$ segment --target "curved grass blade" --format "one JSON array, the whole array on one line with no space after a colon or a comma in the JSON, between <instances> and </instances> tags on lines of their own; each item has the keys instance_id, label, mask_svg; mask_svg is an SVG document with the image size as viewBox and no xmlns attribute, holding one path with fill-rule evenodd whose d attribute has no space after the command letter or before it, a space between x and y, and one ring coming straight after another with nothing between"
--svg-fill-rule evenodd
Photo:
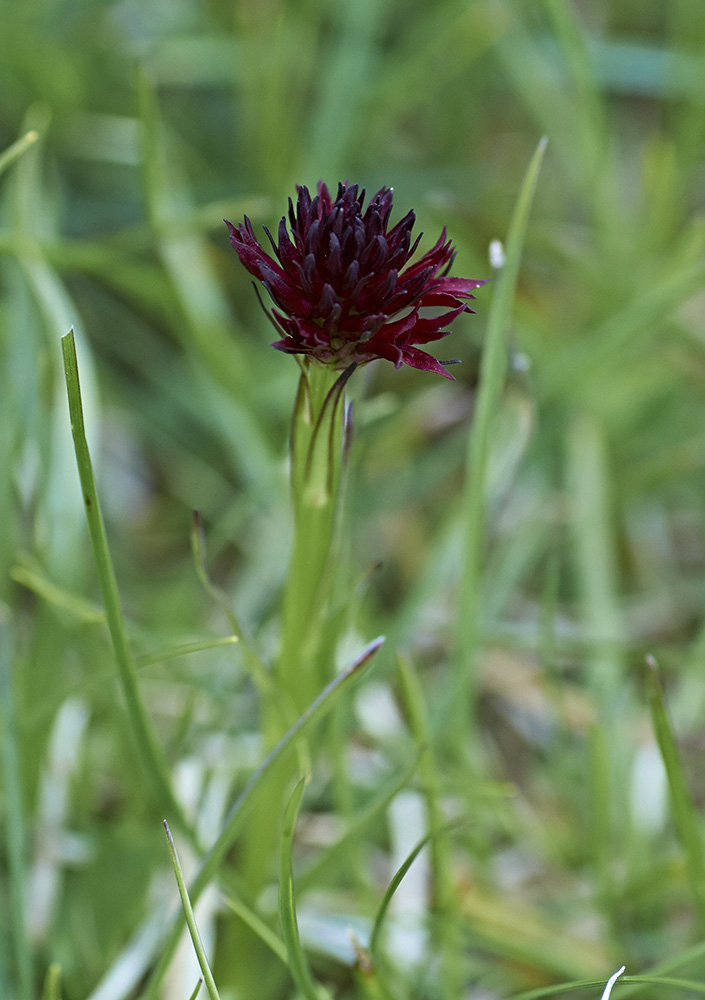
<instances>
[{"instance_id":1,"label":"curved grass blade","mask_svg":"<svg viewBox=\"0 0 705 1000\"><path fill-rule=\"evenodd\" d=\"M274 701L278 694L266 665L258 655L247 638L226 594L211 581L207 568L205 542L202 519L199 511L194 509L191 534L191 545L197 578L208 595L223 612L233 633L237 636L241 644L246 665L261 697L267 701Z\"/></svg>"},{"instance_id":2,"label":"curved grass blade","mask_svg":"<svg viewBox=\"0 0 705 1000\"><path fill-rule=\"evenodd\" d=\"M35 129L31 129L8 147L0 154L0 174L14 162L31 146L40 138L39 132Z\"/></svg>"},{"instance_id":3,"label":"curved grass blade","mask_svg":"<svg viewBox=\"0 0 705 1000\"><path fill-rule=\"evenodd\" d=\"M480 633L481 612L479 596L484 544L486 512L486 488L492 429L501 401L501 393L507 367L506 335L512 312L520 260L532 202L547 141L545 136L539 143L526 171L510 224L504 266L498 275L490 307L485 344L482 356L477 401L468 443L467 470L467 484L464 501L465 531L462 575L456 632L457 642L454 679L451 688L451 700L447 709L450 720L450 736L459 744L469 722L471 734L475 728L474 709L476 678L476 656ZM469 719L465 707L471 705Z\"/></svg>"},{"instance_id":4,"label":"curved grass blade","mask_svg":"<svg viewBox=\"0 0 705 1000\"><path fill-rule=\"evenodd\" d=\"M285 811L280 848L279 879L279 914L283 939L286 947L289 969L299 993L307 1000L320 1000L300 940L295 906L292 851L295 826L307 778L303 777L297 783L289 800Z\"/></svg>"},{"instance_id":5,"label":"curved grass blade","mask_svg":"<svg viewBox=\"0 0 705 1000\"><path fill-rule=\"evenodd\" d=\"M208 595L223 612L233 633L241 638L242 629L238 619L231 607L228 599L224 592L212 582L209 576L206 561L205 541L202 517L199 510L193 510L193 516L191 534L191 546L197 578Z\"/></svg>"},{"instance_id":6,"label":"curved grass blade","mask_svg":"<svg viewBox=\"0 0 705 1000\"><path fill-rule=\"evenodd\" d=\"M199 978L195 988L189 998L189 1000L196 1000L197 997L203 984L203 980Z\"/></svg>"},{"instance_id":7,"label":"curved grass blade","mask_svg":"<svg viewBox=\"0 0 705 1000\"><path fill-rule=\"evenodd\" d=\"M603 986L605 980L596 980L592 979L571 981L531 990L512 996L508 1000L543 1000L543 998L558 995L574 990L597 989ZM636 976L623 976L620 980L620 985L637 984L667 987L700 995L705 995L705 984L690 980L670 977L641 975ZM626 994L626 990L620 990L620 994Z\"/></svg>"},{"instance_id":8,"label":"curved grass blade","mask_svg":"<svg viewBox=\"0 0 705 1000\"><path fill-rule=\"evenodd\" d=\"M167 821L165 820L164 825L184 914L185 918L203 977L211 1000L220 1000L219 995L205 951L184 879L177 852Z\"/></svg>"},{"instance_id":9,"label":"curved grass blade","mask_svg":"<svg viewBox=\"0 0 705 1000\"><path fill-rule=\"evenodd\" d=\"M12 579L35 594L54 607L87 624L105 623L106 619L105 611L98 605L54 583L25 565L14 565L10 571L10 575Z\"/></svg>"},{"instance_id":10,"label":"curved grass blade","mask_svg":"<svg viewBox=\"0 0 705 1000\"><path fill-rule=\"evenodd\" d=\"M672 973L686 966L700 962L705 956L705 942L701 941L690 947L653 965L643 974L654 977L667 977ZM627 986L619 989L621 1000L625 1000L636 992L636 986Z\"/></svg>"},{"instance_id":11,"label":"curved grass blade","mask_svg":"<svg viewBox=\"0 0 705 1000\"><path fill-rule=\"evenodd\" d=\"M419 765L421 754L419 753L409 766L391 780L363 811L359 812L355 819L336 842L332 844L313 860L298 878L299 889L307 888L318 880L322 872L335 862L348 844L358 840L375 819L383 813L390 803L409 782Z\"/></svg>"},{"instance_id":12,"label":"curved grass blade","mask_svg":"<svg viewBox=\"0 0 705 1000\"><path fill-rule=\"evenodd\" d=\"M694 903L698 911L701 923L705 923L705 859L699 821L688 785L676 741L667 711L656 661L648 656L647 690L655 734L666 772L673 810L674 823L686 857L687 872Z\"/></svg>"},{"instance_id":13,"label":"curved grass blade","mask_svg":"<svg viewBox=\"0 0 705 1000\"><path fill-rule=\"evenodd\" d=\"M259 789L270 773L297 745L302 736L330 710L338 697L369 663L384 642L384 637L379 637L368 644L352 665L337 675L310 705L274 748L251 777L230 810L220 834L206 855L189 889L190 898L195 903L204 889L212 881L225 857L238 836L255 792ZM177 945L183 924L182 915L178 912L169 928L160 960L145 991L143 1000L155 1000L159 996L160 986Z\"/></svg>"},{"instance_id":14,"label":"curved grass blade","mask_svg":"<svg viewBox=\"0 0 705 1000\"><path fill-rule=\"evenodd\" d=\"M288 965L288 956L285 944L257 914L240 899L228 890L221 889L221 896L224 902L233 913L241 919L244 924L258 936L263 943L286 965Z\"/></svg>"},{"instance_id":15,"label":"curved grass blade","mask_svg":"<svg viewBox=\"0 0 705 1000\"><path fill-rule=\"evenodd\" d=\"M239 636L233 635L207 640L199 640L187 643L183 643L176 646L158 650L156 652L135 657L135 665L140 669L170 660L209 650L233 645L239 643Z\"/></svg>"},{"instance_id":16,"label":"curved grass blade","mask_svg":"<svg viewBox=\"0 0 705 1000\"><path fill-rule=\"evenodd\" d=\"M460 822L456 820L424 836L414 847L396 871L385 892L374 921L370 937L369 950L374 960L377 954L379 938L383 921L395 893L413 863L421 851L436 837L458 826Z\"/></svg>"},{"instance_id":17,"label":"curved grass blade","mask_svg":"<svg viewBox=\"0 0 705 1000\"><path fill-rule=\"evenodd\" d=\"M155 790L169 813L173 815L192 844L198 849L197 837L187 820L171 786L167 761L155 735L139 691L135 664L128 641L115 573L109 549L85 431L76 351L74 335L72 331L61 339L71 422L71 427L90 537L109 630L128 713L140 754Z\"/></svg>"}]
</instances>

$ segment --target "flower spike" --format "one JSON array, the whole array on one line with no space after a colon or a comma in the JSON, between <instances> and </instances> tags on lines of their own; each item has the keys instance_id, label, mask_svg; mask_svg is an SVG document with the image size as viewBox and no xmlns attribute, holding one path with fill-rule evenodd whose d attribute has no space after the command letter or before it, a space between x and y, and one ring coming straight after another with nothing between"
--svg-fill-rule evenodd
<instances>
[{"instance_id":1,"label":"flower spike","mask_svg":"<svg viewBox=\"0 0 705 1000\"><path fill-rule=\"evenodd\" d=\"M277 329L285 335L272 346L289 354L304 355L340 370L353 363L361 364L380 358L391 361L398 370L403 364L454 378L436 358L417 347L447 336L449 324L463 312L472 312L467 302L485 281L447 276L456 252L444 229L435 245L413 264L409 263L416 250L420 237L411 245L411 234L416 217L412 210L392 228L388 227L392 206L393 189L382 187L364 207L365 191L354 185L339 183L335 199L323 182L319 182L315 196L305 187L297 187L297 204L289 200L288 217L281 217L276 238L265 228L274 256L260 246L248 217L236 227L227 221L232 245L244 267L263 285L276 307L268 314Z\"/></svg>"}]
</instances>

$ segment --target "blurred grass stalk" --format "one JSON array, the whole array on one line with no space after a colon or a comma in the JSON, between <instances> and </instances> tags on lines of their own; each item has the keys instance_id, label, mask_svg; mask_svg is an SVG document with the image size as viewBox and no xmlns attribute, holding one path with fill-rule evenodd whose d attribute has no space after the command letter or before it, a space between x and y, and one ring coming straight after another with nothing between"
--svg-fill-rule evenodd
<instances>
[{"instance_id":1,"label":"blurred grass stalk","mask_svg":"<svg viewBox=\"0 0 705 1000\"><path fill-rule=\"evenodd\" d=\"M30 129L16 141L4 150L0 155L0 174L6 169L39 139L39 132L35 129Z\"/></svg>"},{"instance_id":2,"label":"blurred grass stalk","mask_svg":"<svg viewBox=\"0 0 705 1000\"><path fill-rule=\"evenodd\" d=\"M480 380L468 444L467 467L467 482L463 504L465 523L462 572L456 629L456 653L448 709L448 743L461 758L465 756L465 743L469 741L471 756L477 759L479 749L476 710L478 686L478 656L483 617L483 599L482 586L485 552L487 478L494 426L501 404L501 395L507 368L507 331L511 318L520 260L532 202L547 141L545 136L540 141L526 171L513 212L508 235L504 263L498 274L490 307L487 329L480 370Z\"/></svg>"},{"instance_id":3,"label":"blurred grass stalk","mask_svg":"<svg viewBox=\"0 0 705 1000\"><path fill-rule=\"evenodd\" d=\"M694 904L699 916L701 927L705 925L705 853L703 847L701 823L689 789L675 735L669 717L656 661L650 656L647 660L647 690L654 731L666 772L673 812L673 821L685 855L687 876Z\"/></svg>"},{"instance_id":4,"label":"blurred grass stalk","mask_svg":"<svg viewBox=\"0 0 705 1000\"><path fill-rule=\"evenodd\" d=\"M0 605L0 755L4 793L4 807L7 844L6 848L9 877L9 911L12 952L18 1000L33 1000L33 957L26 915L27 849L18 736L15 709L12 629L5 606ZM0 964L0 987L3 986L4 970ZM0 962L6 957L0 953Z\"/></svg>"}]
</instances>

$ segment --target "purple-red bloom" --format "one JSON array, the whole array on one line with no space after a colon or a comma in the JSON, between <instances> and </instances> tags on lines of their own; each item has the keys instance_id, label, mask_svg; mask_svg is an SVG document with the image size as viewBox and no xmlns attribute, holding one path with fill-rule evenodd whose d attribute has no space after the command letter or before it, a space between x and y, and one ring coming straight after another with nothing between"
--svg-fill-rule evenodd
<instances>
[{"instance_id":1,"label":"purple-red bloom","mask_svg":"<svg viewBox=\"0 0 705 1000\"><path fill-rule=\"evenodd\" d=\"M472 312L466 302L484 281L447 276L455 252L444 228L436 244L414 263L409 263L416 250L420 237L410 244L415 217L413 210L389 230L393 191L382 187L363 210L365 191L358 192L358 185L339 184L336 200L321 181L313 198L306 187L299 187L296 207L289 198L289 233L284 216L279 225L277 243L265 228L275 256L270 256L257 241L249 218L236 227L227 221L233 247L247 270L264 285L276 306L270 317L284 337L272 345L291 354L304 354L337 368L381 358L392 361L397 369L403 364L453 377L437 359L416 347L447 336L449 324L462 312Z\"/></svg>"}]
</instances>

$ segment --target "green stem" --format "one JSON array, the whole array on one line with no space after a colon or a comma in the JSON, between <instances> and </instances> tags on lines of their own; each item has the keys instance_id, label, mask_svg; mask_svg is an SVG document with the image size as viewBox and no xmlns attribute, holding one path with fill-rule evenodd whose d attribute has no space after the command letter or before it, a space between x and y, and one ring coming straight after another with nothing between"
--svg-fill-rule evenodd
<instances>
[{"instance_id":1,"label":"green stem","mask_svg":"<svg viewBox=\"0 0 705 1000\"><path fill-rule=\"evenodd\" d=\"M62 345L72 433L90 537L110 635L127 710L142 761L163 806L175 819L194 847L198 848L197 838L172 790L166 758L153 730L139 691L136 666L128 641L115 573L110 553L86 437L74 334L73 330L62 338Z\"/></svg>"},{"instance_id":2,"label":"green stem","mask_svg":"<svg viewBox=\"0 0 705 1000\"><path fill-rule=\"evenodd\" d=\"M354 365L341 374L333 370L312 365L304 362L292 420L291 437L291 476L294 517L294 540L284 599L281 653L278 666L278 679L283 693L298 713L327 680L322 674L324 654L322 639L324 622L329 606L332 558L337 548L335 539L343 459L344 389Z\"/></svg>"},{"instance_id":3,"label":"green stem","mask_svg":"<svg viewBox=\"0 0 705 1000\"><path fill-rule=\"evenodd\" d=\"M175 845L166 819L164 825L180 897L185 918L203 977L211 1000L220 1000L220 998L205 951L192 906Z\"/></svg>"},{"instance_id":4,"label":"green stem","mask_svg":"<svg viewBox=\"0 0 705 1000\"><path fill-rule=\"evenodd\" d=\"M33 995L33 958L31 945L27 931L25 891L27 877L25 824L14 700L12 658L12 639L10 623L6 619L5 607L0 606L0 759L5 792L7 854L10 888L9 910L12 924L12 937L18 1000L29 1000Z\"/></svg>"},{"instance_id":5,"label":"green stem","mask_svg":"<svg viewBox=\"0 0 705 1000\"><path fill-rule=\"evenodd\" d=\"M281 648L274 675L277 699L262 700L263 727L268 747L272 747L287 728L329 680L338 631L331 613L339 502L344 452L343 432L346 384L355 366L351 366L342 374L329 367L320 367L305 360L301 365L301 375L292 418L290 442L292 503L294 516L293 545L283 602ZM265 791L266 800L256 822L250 827L242 849L242 869L247 889L254 897L271 873L277 845L277 828L270 818L279 814L294 770L291 766L269 782Z\"/></svg>"},{"instance_id":6,"label":"green stem","mask_svg":"<svg viewBox=\"0 0 705 1000\"><path fill-rule=\"evenodd\" d=\"M6 169L40 138L39 133L35 128L26 133L0 153L0 174Z\"/></svg>"},{"instance_id":7,"label":"green stem","mask_svg":"<svg viewBox=\"0 0 705 1000\"><path fill-rule=\"evenodd\" d=\"M288 802L285 813L280 848L279 879L279 916L283 939L287 950L288 966L298 992L306 1000L319 1000L316 985L313 980L308 962L300 941L295 901L292 852L296 820L303 795L306 781L305 777L299 780Z\"/></svg>"},{"instance_id":8,"label":"green stem","mask_svg":"<svg viewBox=\"0 0 705 1000\"><path fill-rule=\"evenodd\" d=\"M674 731L670 721L656 661L651 656L647 660L647 690L654 731L666 773L672 806L673 821L685 855L687 875L694 903L699 915L701 924L705 923L705 859L700 822L687 781Z\"/></svg>"}]
</instances>

